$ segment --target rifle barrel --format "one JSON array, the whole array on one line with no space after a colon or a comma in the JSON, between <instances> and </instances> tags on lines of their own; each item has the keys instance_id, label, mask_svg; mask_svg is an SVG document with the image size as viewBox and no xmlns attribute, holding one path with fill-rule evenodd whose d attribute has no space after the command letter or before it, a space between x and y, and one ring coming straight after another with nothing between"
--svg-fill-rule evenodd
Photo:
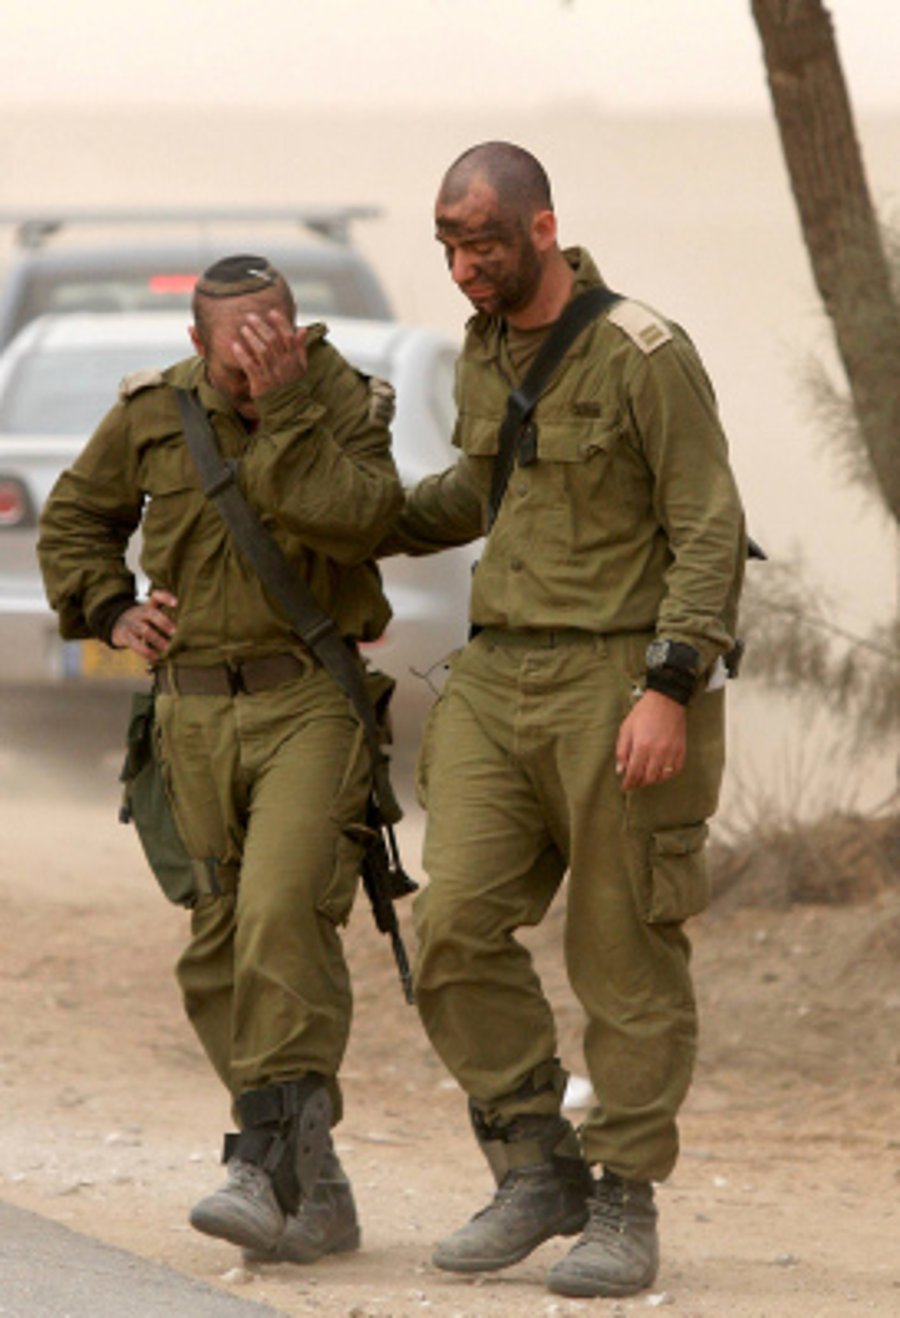
<instances>
[{"instance_id":1,"label":"rifle barrel","mask_svg":"<svg viewBox=\"0 0 900 1318\"><path fill-rule=\"evenodd\" d=\"M405 999L411 1006L416 1002L411 971L405 947L398 930L396 928L391 931L391 940L394 954Z\"/></svg>"}]
</instances>

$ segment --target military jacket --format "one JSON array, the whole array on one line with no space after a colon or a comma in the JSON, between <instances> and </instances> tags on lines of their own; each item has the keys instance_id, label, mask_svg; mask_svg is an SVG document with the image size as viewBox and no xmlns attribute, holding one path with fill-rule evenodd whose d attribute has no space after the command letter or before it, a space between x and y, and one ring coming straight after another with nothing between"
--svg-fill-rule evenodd
<instances>
[{"instance_id":1,"label":"military jacket","mask_svg":"<svg viewBox=\"0 0 900 1318\"><path fill-rule=\"evenodd\" d=\"M536 408L537 461L514 469L473 577L471 617L475 625L517 629L578 628L601 634L647 630L697 647L704 669L731 646L746 547L743 515L711 386L694 346L679 327L627 299L586 329L572 344ZM491 474L509 389L517 384L500 321L481 312L470 320L456 375L457 422L453 441L462 451L454 467L421 482L407 494L405 508L383 550L422 553L472 540L485 533ZM573 293L602 282L590 256L580 248L565 253L576 274Z\"/></svg>"},{"instance_id":2,"label":"military jacket","mask_svg":"<svg viewBox=\"0 0 900 1318\"><path fill-rule=\"evenodd\" d=\"M308 371L302 380L273 389L258 399L259 423L250 435L230 403L207 382L202 359L194 357L161 372L139 372L124 381L118 399L72 467L58 477L41 517L38 551L48 597L67 639L104 633L99 621L116 600L134 598L135 580L126 563L126 546L140 524L142 536L140 564L152 588L169 590L178 600L175 638L168 655L203 663L296 648L298 638L268 600L254 569L241 559L216 508L204 495L185 441L173 386L195 388L212 422L222 456L238 460L240 488L322 606L335 618L342 634L368 640L380 636L391 614L371 552L403 500L390 449L389 431L372 406L365 382L326 341L324 326L313 326L308 335Z\"/></svg>"}]
</instances>

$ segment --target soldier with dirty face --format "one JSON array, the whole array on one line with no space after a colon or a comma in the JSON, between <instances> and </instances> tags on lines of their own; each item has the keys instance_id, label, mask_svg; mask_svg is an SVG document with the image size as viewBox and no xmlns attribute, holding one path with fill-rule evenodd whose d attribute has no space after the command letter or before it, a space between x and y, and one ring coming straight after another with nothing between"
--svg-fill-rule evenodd
<instances>
[{"instance_id":1,"label":"soldier with dirty face","mask_svg":"<svg viewBox=\"0 0 900 1318\"><path fill-rule=\"evenodd\" d=\"M652 1284L659 1262L653 1183L670 1175L678 1153L677 1113L689 1087L695 1051L696 1016L684 922L706 905L705 824L716 808L724 754L722 660L732 647L746 545L742 511L710 382L684 330L639 303L620 297L570 345L532 415L531 453L521 449L498 507L491 507L492 478L507 401L572 298L604 283L587 250L560 247L548 180L538 160L517 146L493 141L468 150L446 173L436 202L436 234L453 280L474 307L456 371L457 464L414 487L381 552L428 553L487 535L471 587L472 640L456 658L425 735L418 778L428 814L424 856L430 884L417 900L417 1001L431 1043L468 1096L472 1126L498 1185L489 1206L435 1247L434 1263L442 1269L471 1274L510 1266L551 1236L584 1234L549 1274L549 1288L566 1295L626 1295ZM559 1061L553 1015L517 929L540 922L566 877L565 956L569 979L585 1013L584 1057L596 1098L578 1134L560 1113L567 1076Z\"/></svg>"}]
</instances>

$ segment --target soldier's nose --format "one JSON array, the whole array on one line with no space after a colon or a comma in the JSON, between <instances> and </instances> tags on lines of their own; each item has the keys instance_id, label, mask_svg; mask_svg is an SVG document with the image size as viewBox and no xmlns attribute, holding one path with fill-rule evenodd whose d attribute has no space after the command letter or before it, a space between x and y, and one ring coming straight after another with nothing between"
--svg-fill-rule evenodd
<instances>
[{"instance_id":1,"label":"soldier's nose","mask_svg":"<svg viewBox=\"0 0 900 1318\"><path fill-rule=\"evenodd\" d=\"M473 271L473 264L470 258L468 258L464 252L456 251L453 255L453 260L451 266L451 275L453 279L457 284L462 285L470 281Z\"/></svg>"}]
</instances>

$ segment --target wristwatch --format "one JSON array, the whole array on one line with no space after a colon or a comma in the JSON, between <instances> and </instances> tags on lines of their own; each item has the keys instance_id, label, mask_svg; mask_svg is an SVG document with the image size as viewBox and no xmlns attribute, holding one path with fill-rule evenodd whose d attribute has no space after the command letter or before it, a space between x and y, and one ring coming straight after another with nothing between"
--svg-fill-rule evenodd
<instances>
[{"instance_id":1,"label":"wristwatch","mask_svg":"<svg viewBox=\"0 0 900 1318\"><path fill-rule=\"evenodd\" d=\"M675 641L665 638L654 638L647 647L645 658L646 670L646 689L657 691L686 706L693 695L699 673L700 656L698 651L688 643Z\"/></svg>"}]
</instances>

